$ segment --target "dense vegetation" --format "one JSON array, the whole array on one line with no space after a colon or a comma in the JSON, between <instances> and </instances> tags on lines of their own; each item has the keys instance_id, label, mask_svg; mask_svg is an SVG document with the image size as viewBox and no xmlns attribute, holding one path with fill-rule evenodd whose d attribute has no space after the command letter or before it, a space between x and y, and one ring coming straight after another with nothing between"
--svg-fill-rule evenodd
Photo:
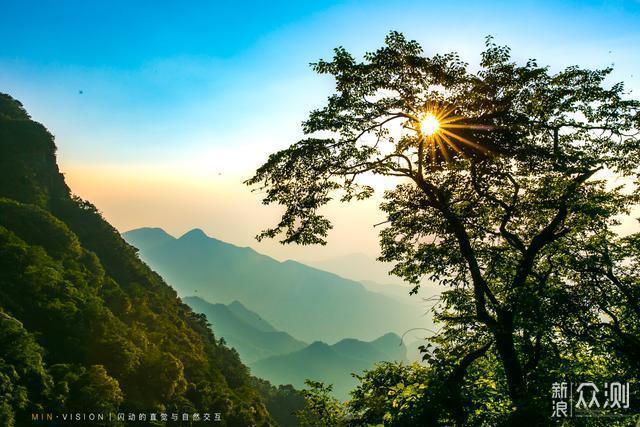
<instances>
[{"instance_id":1,"label":"dense vegetation","mask_svg":"<svg viewBox=\"0 0 640 427\"><path fill-rule=\"evenodd\" d=\"M228 348L214 337L204 316L196 314L177 298L175 291L137 257L136 250L126 243L91 204L72 196L56 164L53 138L42 125L31 120L19 102L2 93L0 97L0 425L24 425L32 412L102 411L222 413L222 425L272 425L273 421L260 394L288 417L282 401L296 392L286 389L284 397L268 383L252 378L235 351Z\"/></svg>"},{"instance_id":2,"label":"dense vegetation","mask_svg":"<svg viewBox=\"0 0 640 427\"><path fill-rule=\"evenodd\" d=\"M248 182L262 192L265 204L280 204L284 212L278 224L260 234L259 238L281 237L283 243L324 244L331 224L322 207L335 198L345 201L370 197L374 190L360 178L368 173L395 179L398 185L385 193L381 207L388 217L380 236L382 260L395 263L393 273L418 287L424 277L442 285L443 294L433 313L439 330L422 349L429 369L400 393L410 400L387 405L388 396L374 394L351 412L350 417L369 414L371 420L394 425L433 425L549 425L553 411L551 392L553 382L630 382L630 406L637 410L640 391L640 267L639 234L617 235L619 220L640 203L637 187L617 185L638 180L640 159L640 102L629 98L622 83L609 83L611 69L591 70L573 66L555 73L531 59L522 65L512 59L509 48L495 45L489 37L476 73L454 53L425 57L419 44L395 32L389 35L384 46L358 60L343 48L336 48L334 58L312 65L317 72L335 78L336 87L325 106L311 112L303 127L305 138L272 155ZM313 383L307 397L311 412L328 404L328 425L336 425L335 407L322 385ZM582 418L580 422L607 425L632 422L630 418ZM395 422L397 405L409 412ZM382 377L397 375L382 368Z\"/></svg>"},{"instance_id":3,"label":"dense vegetation","mask_svg":"<svg viewBox=\"0 0 640 427\"><path fill-rule=\"evenodd\" d=\"M303 390L305 405L297 414L302 426L339 426L384 425L402 426L439 425L438 420L435 416L438 402L447 398L429 383L429 368L416 363L409 365L396 362L381 362L373 368L356 377L359 383L351 392L350 399L344 404L332 396L333 385L326 385L322 382L310 380L306 381L307 388Z\"/></svg>"}]
</instances>

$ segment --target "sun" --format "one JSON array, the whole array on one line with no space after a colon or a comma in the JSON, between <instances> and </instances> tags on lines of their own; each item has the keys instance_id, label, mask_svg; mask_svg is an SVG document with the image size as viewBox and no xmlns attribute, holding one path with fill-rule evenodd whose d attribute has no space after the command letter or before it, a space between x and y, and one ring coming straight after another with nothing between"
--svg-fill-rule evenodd
<instances>
[{"instance_id":1,"label":"sun","mask_svg":"<svg viewBox=\"0 0 640 427\"><path fill-rule=\"evenodd\" d=\"M422 134L427 136L431 136L435 134L440 128L440 122L436 116L432 113L427 113L421 121L420 124L420 129Z\"/></svg>"},{"instance_id":2,"label":"sun","mask_svg":"<svg viewBox=\"0 0 640 427\"><path fill-rule=\"evenodd\" d=\"M469 130L492 130L491 126L471 123L468 118L455 114L456 108L449 106L439 105L435 103L430 103L425 106L423 114L411 119L412 123L411 129L417 132L426 149L425 154L430 157L432 162L437 163L442 161L448 162L457 157L482 156L491 156L491 149L469 139Z\"/></svg>"}]
</instances>

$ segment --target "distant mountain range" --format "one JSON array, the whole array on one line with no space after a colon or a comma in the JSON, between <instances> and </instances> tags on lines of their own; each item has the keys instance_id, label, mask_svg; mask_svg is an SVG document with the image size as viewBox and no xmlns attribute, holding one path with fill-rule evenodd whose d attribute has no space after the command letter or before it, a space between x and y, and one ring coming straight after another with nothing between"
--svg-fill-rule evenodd
<instances>
[{"instance_id":1,"label":"distant mountain range","mask_svg":"<svg viewBox=\"0 0 640 427\"><path fill-rule=\"evenodd\" d=\"M386 283L399 285L403 284L403 280L396 276L390 275L389 272L393 266L389 264L379 262L375 258L362 253L353 253L319 260L314 260L304 261L305 264L327 271L331 272L346 278L357 281L368 281L380 283Z\"/></svg>"},{"instance_id":2,"label":"distant mountain range","mask_svg":"<svg viewBox=\"0 0 640 427\"><path fill-rule=\"evenodd\" d=\"M425 304L424 300L439 294L442 289L427 280L423 281L417 295L408 295L414 286L405 282L401 278L388 274L394 265L380 262L374 258L362 253L353 253L321 260L303 262L306 264L338 275L345 278L357 281L363 284L368 290L390 296L404 303L415 306L425 311L429 304Z\"/></svg>"},{"instance_id":3,"label":"distant mountain range","mask_svg":"<svg viewBox=\"0 0 640 427\"><path fill-rule=\"evenodd\" d=\"M370 291L358 282L293 261L280 262L246 247L240 247L206 236L202 230L194 229L177 239L158 228L142 228L123 233L125 239L140 250L139 255L171 284L181 296L197 295L208 301L225 304L240 301L245 307L262 315L278 330L287 332L298 339L309 342L318 340L331 343L347 337L370 341L389 332L401 334L406 330L417 327L427 327L430 323L424 316L424 310L404 303L394 298Z\"/></svg>"},{"instance_id":4,"label":"distant mountain range","mask_svg":"<svg viewBox=\"0 0 640 427\"><path fill-rule=\"evenodd\" d=\"M333 345L317 341L303 349L286 355L275 356L250 364L253 374L278 384L291 384L295 387L304 387L304 380L308 378L323 381L334 386L334 395L343 400L348 398L348 392L358 383L351 375L373 367L376 362L385 361L406 361L406 349L398 335L390 333L370 342L366 342L354 339L345 339Z\"/></svg>"},{"instance_id":5,"label":"distant mountain range","mask_svg":"<svg viewBox=\"0 0 640 427\"><path fill-rule=\"evenodd\" d=\"M344 339L333 345L317 341L310 345L297 340L287 333L278 331L259 315L249 310L236 300L230 304L211 304L199 297L187 297L182 299L196 312L205 314L215 335L224 339L227 344L237 350L243 362L247 364L255 374L276 384L292 384L297 387L304 387L304 379L310 379L323 381L334 386L334 396L346 400L348 392L357 384L351 375L373 367L374 363L387 360L402 361L407 360L407 348L402 344L399 335L390 333L370 342L366 342L350 338Z\"/></svg>"},{"instance_id":6,"label":"distant mountain range","mask_svg":"<svg viewBox=\"0 0 640 427\"><path fill-rule=\"evenodd\" d=\"M294 352L307 346L307 343L297 340L288 334L277 330L257 314L250 311L239 302L235 301L230 304L212 304L198 297L187 297L182 300L189 305L194 311L205 314L212 327L214 334L218 337L223 337L228 345L236 349L240 355L243 362L249 364L271 356Z\"/></svg>"}]
</instances>

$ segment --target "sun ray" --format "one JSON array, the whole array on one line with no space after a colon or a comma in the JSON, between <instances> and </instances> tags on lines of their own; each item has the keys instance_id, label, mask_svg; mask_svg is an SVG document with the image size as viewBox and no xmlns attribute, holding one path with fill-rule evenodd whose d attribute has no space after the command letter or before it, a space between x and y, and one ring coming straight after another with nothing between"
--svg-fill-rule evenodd
<instances>
[{"instance_id":1,"label":"sun ray","mask_svg":"<svg viewBox=\"0 0 640 427\"><path fill-rule=\"evenodd\" d=\"M451 137L456 139L470 146L483 152L487 152L488 150L484 147L461 136L449 131L444 128L441 128L440 131L446 134Z\"/></svg>"},{"instance_id":2,"label":"sun ray","mask_svg":"<svg viewBox=\"0 0 640 427\"><path fill-rule=\"evenodd\" d=\"M465 119L465 117L461 116L455 116L447 118L446 118L442 120L442 123L445 124L449 124L457 122Z\"/></svg>"},{"instance_id":3,"label":"sun ray","mask_svg":"<svg viewBox=\"0 0 640 427\"><path fill-rule=\"evenodd\" d=\"M435 134L433 139L435 140L446 162L450 162L450 157L446 148L442 142L441 139L442 139L440 134Z\"/></svg>"},{"instance_id":4,"label":"sun ray","mask_svg":"<svg viewBox=\"0 0 640 427\"><path fill-rule=\"evenodd\" d=\"M436 113L436 116L440 122L444 123L446 121L445 118L449 116L455 109L455 107L452 107L447 110L441 110L438 115L438 113Z\"/></svg>"},{"instance_id":5,"label":"sun ray","mask_svg":"<svg viewBox=\"0 0 640 427\"><path fill-rule=\"evenodd\" d=\"M443 129L445 127L451 129L465 129L486 130L492 130L493 128L492 126L486 125L482 125L460 124L451 124L443 122L442 123L441 121Z\"/></svg>"},{"instance_id":6,"label":"sun ray","mask_svg":"<svg viewBox=\"0 0 640 427\"><path fill-rule=\"evenodd\" d=\"M469 157L457 146L457 144L444 134L440 133L438 136L442 138L447 144L459 154L463 157L465 158Z\"/></svg>"}]
</instances>

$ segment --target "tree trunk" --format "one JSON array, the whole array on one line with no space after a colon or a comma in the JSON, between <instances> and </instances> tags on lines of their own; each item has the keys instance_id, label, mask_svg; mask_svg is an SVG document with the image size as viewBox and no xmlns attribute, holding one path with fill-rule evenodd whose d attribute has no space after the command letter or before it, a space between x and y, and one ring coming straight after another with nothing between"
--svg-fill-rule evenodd
<instances>
[{"instance_id":1,"label":"tree trunk","mask_svg":"<svg viewBox=\"0 0 640 427\"><path fill-rule=\"evenodd\" d=\"M545 415L540 413L537 409L529 405L530 400L522 366L515 347L513 325L513 313L501 313L498 317L498 321L496 326L493 331L496 348L505 373L510 398L514 406L514 410L508 420L507 425L516 425L520 424L534 426L545 425L546 420Z\"/></svg>"},{"instance_id":2,"label":"tree trunk","mask_svg":"<svg viewBox=\"0 0 640 427\"><path fill-rule=\"evenodd\" d=\"M496 348L504 369L510 396L515 403L519 402L522 398L526 396L526 387L521 364L516 351L513 336L513 332L512 323L510 319L505 320L500 318L493 334L496 342Z\"/></svg>"}]
</instances>

